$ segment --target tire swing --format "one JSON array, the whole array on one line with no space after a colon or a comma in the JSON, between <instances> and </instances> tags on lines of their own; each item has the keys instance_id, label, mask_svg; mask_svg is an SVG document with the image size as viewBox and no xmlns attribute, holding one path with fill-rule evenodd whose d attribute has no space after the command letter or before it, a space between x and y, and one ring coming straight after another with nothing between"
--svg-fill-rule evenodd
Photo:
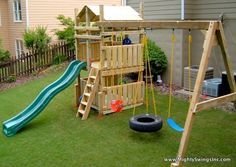
<instances>
[{"instance_id":1,"label":"tire swing","mask_svg":"<svg viewBox=\"0 0 236 167\"><path fill-rule=\"evenodd\" d=\"M145 74L146 78L146 83L145 87L146 91L145 90L146 102L146 114L135 115L135 113L136 107L134 106L133 112L133 116L130 118L129 123L129 127L133 130L139 132L155 132L161 129L163 124L162 120L160 116L157 116L155 99L154 94L154 89L152 81L151 74L150 60L148 54L147 42L147 38L145 35L142 40L143 45L144 43L145 53L144 51L145 59L145 66L146 70ZM151 85L151 89L153 106L155 115L151 114L149 114L149 110L148 101L149 95L147 81L147 71L149 70ZM136 85L134 100L134 104L136 104L138 91L138 87ZM141 72L143 71L139 71L138 76L138 81L141 81Z\"/></svg>"}]
</instances>

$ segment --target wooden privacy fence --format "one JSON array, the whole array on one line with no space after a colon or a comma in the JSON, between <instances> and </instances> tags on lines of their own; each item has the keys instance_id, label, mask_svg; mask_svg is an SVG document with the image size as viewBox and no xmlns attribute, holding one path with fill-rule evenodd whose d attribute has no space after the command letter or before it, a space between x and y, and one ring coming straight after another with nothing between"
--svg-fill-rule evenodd
<instances>
[{"instance_id":1,"label":"wooden privacy fence","mask_svg":"<svg viewBox=\"0 0 236 167\"><path fill-rule=\"evenodd\" d=\"M75 56L74 51L70 49L68 44L64 43L60 43L50 47L42 53L26 53L22 54L19 58L11 60L11 61L0 64L0 83L6 81L10 78L9 77L13 76L17 77L31 74L34 72L39 71L53 64L56 57L57 58L63 58L59 55L65 55L67 60L71 60L75 58Z\"/></svg>"}]
</instances>

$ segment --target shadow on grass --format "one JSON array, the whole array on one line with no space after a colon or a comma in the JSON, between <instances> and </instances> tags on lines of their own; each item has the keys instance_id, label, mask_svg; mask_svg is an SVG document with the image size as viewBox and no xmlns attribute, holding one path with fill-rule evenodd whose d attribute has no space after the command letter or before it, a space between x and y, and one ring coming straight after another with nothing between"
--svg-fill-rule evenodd
<instances>
[{"instance_id":1,"label":"shadow on grass","mask_svg":"<svg viewBox=\"0 0 236 167\"><path fill-rule=\"evenodd\" d=\"M143 142L143 141L151 143L157 142L157 140L161 140L163 137L163 133L160 129L160 131L147 133L148 132L138 132L131 130L130 130L129 134L128 134L131 139L138 142Z\"/></svg>"},{"instance_id":2,"label":"shadow on grass","mask_svg":"<svg viewBox=\"0 0 236 167\"><path fill-rule=\"evenodd\" d=\"M17 133L20 134L23 132L27 132L26 131L30 132L30 131L42 128L45 128L46 123L47 124L49 124L50 120L49 122L48 119L40 119L38 120L33 120L33 121L28 123L27 125L20 129Z\"/></svg>"}]
</instances>

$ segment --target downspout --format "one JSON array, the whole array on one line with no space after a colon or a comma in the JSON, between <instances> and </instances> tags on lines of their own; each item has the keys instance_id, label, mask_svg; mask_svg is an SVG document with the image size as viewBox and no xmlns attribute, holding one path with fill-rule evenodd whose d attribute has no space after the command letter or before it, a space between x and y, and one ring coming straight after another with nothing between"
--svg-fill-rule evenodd
<instances>
[{"instance_id":1,"label":"downspout","mask_svg":"<svg viewBox=\"0 0 236 167\"><path fill-rule=\"evenodd\" d=\"M185 18L185 8L184 10L185 4L185 0L181 0L181 20L184 20Z\"/></svg>"},{"instance_id":2,"label":"downspout","mask_svg":"<svg viewBox=\"0 0 236 167\"><path fill-rule=\"evenodd\" d=\"M26 30L30 29L29 28L29 18L28 5L28 0L25 0L26 10Z\"/></svg>"},{"instance_id":3,"label":"downspout","mask_svg":"<svg viewBox=\"0 0 236 167\"><path fill-rule=\"evenodd\" d=\"M127 4L127 0L123 0L121 1L122 5L122 6L126 6Z\"/></svg>"}]
</instances>

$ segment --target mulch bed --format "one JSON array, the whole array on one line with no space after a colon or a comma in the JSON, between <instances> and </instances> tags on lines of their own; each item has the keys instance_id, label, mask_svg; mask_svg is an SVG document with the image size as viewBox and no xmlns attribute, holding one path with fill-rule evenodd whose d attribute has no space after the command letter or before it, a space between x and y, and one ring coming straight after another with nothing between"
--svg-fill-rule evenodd
<instances>
[{"instance_id":1,"label":"mulch bed","mask_svg":"<svg viewBox=\"0 0 236 167\"><path fill-rule=\"evenodd\" d=\"M16 81L14 82L8 83L4 82L6 83L1 83L0 86L0 92L17 86L20 85L27 83L33 80L39 79L50 73L60 71L58 70L64 69L68 66L68 62L64 62L64 63L58 65L54 65L46 69L41 70L36 72L33 74L27 76L23 76L17 77Z\"/></svg>"}]
</instances>

